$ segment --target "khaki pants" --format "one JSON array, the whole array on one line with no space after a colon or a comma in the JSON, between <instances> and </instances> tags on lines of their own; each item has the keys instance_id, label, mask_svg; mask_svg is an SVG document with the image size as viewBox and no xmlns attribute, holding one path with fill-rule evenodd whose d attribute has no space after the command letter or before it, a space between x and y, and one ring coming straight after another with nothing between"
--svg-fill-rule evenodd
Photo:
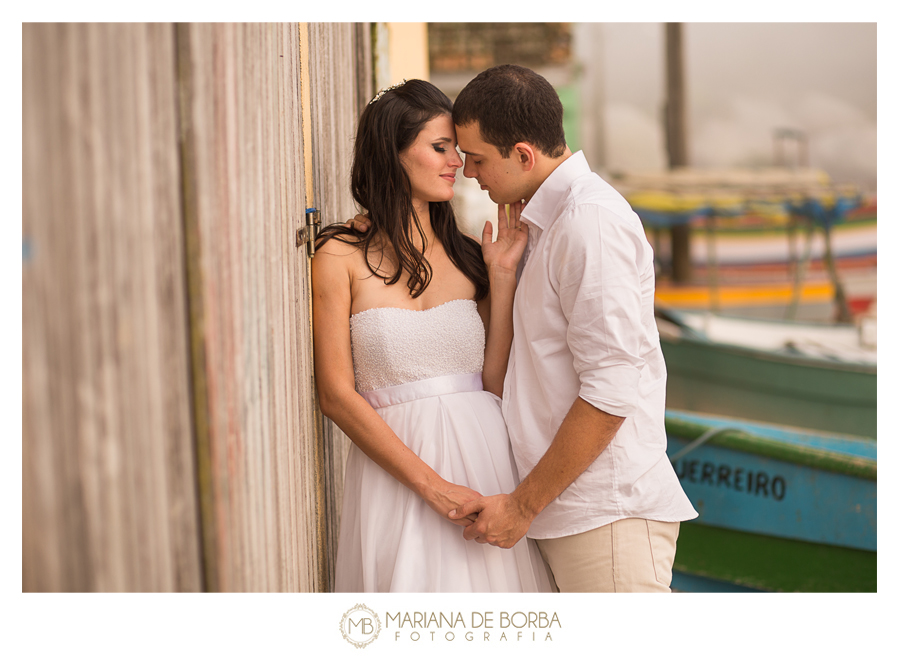
<instances>
[{"instance_id":1,"label":"khaki pants","mask_svg":"<svg viewBox=\"0 0 900 658\"><path fill-rule=\"evenodd\" d=\"M628 518L579 534L557 538L536 540L541 552L552 572L560 592L671 592L672 569L680 523Z\"/></svg>"}]
</instances>

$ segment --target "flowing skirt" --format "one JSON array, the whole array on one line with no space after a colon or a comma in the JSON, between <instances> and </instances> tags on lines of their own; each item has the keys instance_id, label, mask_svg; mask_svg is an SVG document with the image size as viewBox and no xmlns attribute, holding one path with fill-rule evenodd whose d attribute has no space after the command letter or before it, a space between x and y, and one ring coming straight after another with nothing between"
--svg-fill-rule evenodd
<instances>
[{"instance_id":1,"label":"flowing skirt","mask_svg":"<svg viewBox=\"0 0 900 658\"><path fill-rule=\"evenodd\" d=\"M463 539L463 528L437 515L423 500L384 471L353 444L347 461L336 571L336 592L552 592L548 571L534 541L523 537L512 549L503 549ZM443 478L486 495L512 492L519 483L498 397L481 389L480 375L449 375L363 394L402 441Z\"/></svg>"}]
</instances>

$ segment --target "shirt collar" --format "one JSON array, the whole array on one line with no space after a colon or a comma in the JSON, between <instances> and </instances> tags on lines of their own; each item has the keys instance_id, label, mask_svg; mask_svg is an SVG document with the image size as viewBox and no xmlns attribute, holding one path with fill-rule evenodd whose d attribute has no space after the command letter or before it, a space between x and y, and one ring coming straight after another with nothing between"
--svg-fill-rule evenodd
<instances>
[{"instance_id":1,"label":"shirt collar","mask_svg":"<svg viewBox=\"0 0 900 658\"><path fill-rule=\"evenodd\" d=\"M557 209L575 179L591 172L590 168L582 151L578 151L570 156L557 166L555 170L547 177L526 205L521 214L522 219L545 231L555 220L559 213Z\"/></svg>"}]
</instances>

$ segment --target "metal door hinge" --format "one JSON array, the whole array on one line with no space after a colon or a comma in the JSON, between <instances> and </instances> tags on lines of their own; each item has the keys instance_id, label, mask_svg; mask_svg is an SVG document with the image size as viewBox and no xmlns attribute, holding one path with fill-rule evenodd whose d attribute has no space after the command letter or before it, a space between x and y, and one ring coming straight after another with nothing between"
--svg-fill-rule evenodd
<instances>
[{"instance_id":1,"label":"metal door hinge","mask_svg":"<svg viewBox=\"0 0 900 658\"><path fill-rule=\"evenodd\" d=\"M305 214L306 222L305 226L297 230L296 245L298 248L306 243L308 256L311 257L315 254L315 243L320 225L319 212L316 208L307 208Z\"/></svg>"}]
</instances>

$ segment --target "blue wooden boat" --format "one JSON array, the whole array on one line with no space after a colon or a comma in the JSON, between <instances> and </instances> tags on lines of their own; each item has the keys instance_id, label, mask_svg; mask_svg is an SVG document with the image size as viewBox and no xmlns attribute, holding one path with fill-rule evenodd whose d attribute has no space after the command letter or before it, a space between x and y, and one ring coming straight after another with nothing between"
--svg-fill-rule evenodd
<instances>
[{"instance_id":1,"label":"blue wooden boat","mask_svg":"<svg viewBox=\"0 0 900 658\"><path fill-rule=\"evenodd\" d=\"M876 592L877 532L876 497L877 473L876 441L870 438L833 434L719 416L669 410L666 415L669 457L687 495L700 515L697 519L681 524L672 588L681 591Z\"/></svg>"}]
</instances>

